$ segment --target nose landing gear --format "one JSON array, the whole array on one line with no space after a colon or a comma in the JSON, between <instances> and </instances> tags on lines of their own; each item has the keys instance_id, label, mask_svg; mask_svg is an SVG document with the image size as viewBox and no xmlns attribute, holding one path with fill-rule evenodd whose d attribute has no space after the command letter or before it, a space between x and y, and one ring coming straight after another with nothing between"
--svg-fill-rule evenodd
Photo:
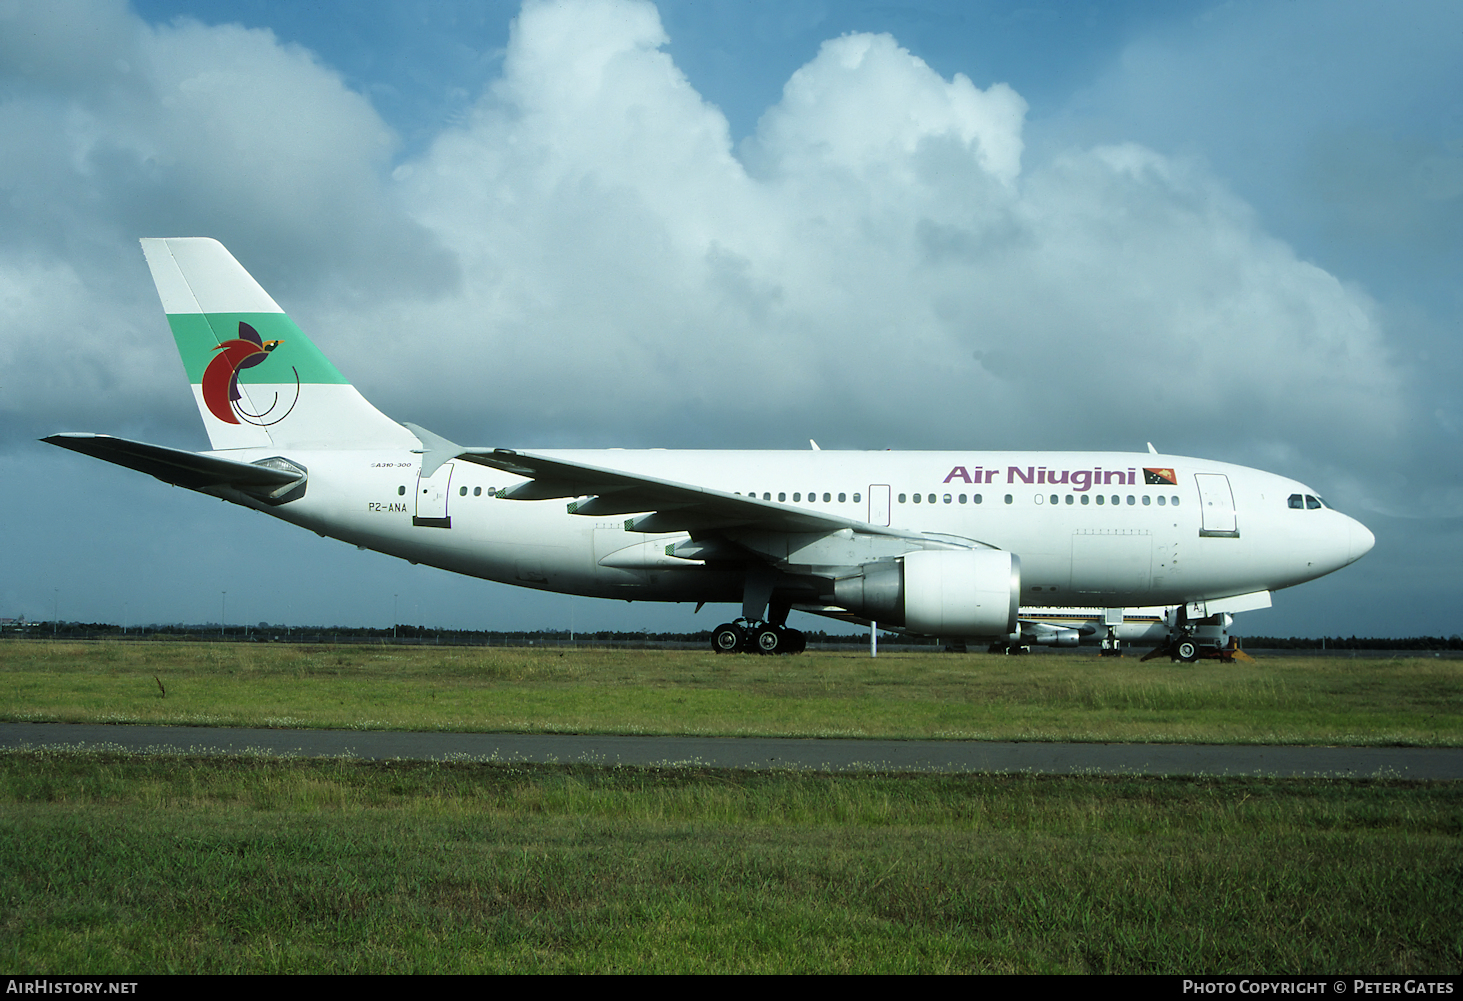
<instances>
[{"instance_id":1,"label":"nose landing gear","mask_svg":"<svg viewBox=\"0 0 1463 1001\"><path fill-rule=\"evenodd\" d=\"M1143 661L1167 655L1174 662L1193 663L1201 659L1216 659L1226 663L1236 660L1248 661L1252 659L1239 648L1235 638L1229 635L1228 628L1232 621L1232 615L1220 613L1203 618L1189 619L1180 605L1179 613L1175 618L1168 642L1143 657Z\"/></svg>"}]
</instances>

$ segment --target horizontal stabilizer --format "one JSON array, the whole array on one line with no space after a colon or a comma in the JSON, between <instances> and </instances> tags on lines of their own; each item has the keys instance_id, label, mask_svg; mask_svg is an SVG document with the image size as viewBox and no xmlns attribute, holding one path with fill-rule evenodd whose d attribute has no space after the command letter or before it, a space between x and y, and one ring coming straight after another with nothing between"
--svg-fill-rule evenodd
<instances>
[{"instance_id":1,"label":"horizontal stabilizer","mask_svg":"<svg viewBox=\"0 0 1463 1001\"><path fill-rule=\"evenodd\" d=\"M166 483L195 490L202 490L213 487L231 487L266 500L277 500L292 485L303 484L305 470L281 460L264 460L260 463L250 463L128 440L106 435L83 433L63 433L45 437L42 441L149 474ZM265 465L273 461L278 465Z\"/></svg>"}]
</instances>

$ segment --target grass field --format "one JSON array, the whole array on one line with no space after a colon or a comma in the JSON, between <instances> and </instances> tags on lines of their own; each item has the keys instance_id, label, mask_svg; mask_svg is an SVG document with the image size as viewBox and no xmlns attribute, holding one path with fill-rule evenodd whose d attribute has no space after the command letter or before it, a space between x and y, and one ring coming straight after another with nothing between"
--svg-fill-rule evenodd
<instances>
[{"instance_id":1,"label":"grass field","mask_svg":"<svg viewBox=\"0 0 1463 1001\"><path fill-rule=\"evenodd\" d=\"M1273 658L1250 663L1181 665L1079 655L1008 657L986 655L817 653L774 659L680 651L238 644L0 641L0 718L8 720L427 730L1093 741L1146 741L1463 746L1463 661L1437 659Z\"/></svg>"},{"instance_id":2,"label":"grass field","mask_svg":"<svg viewBox=\"0 0 1463 1001\"><path fill-rule=\"evenodd\" d=\"M1463 967L1463 783L1317 779L879 775L173 756L27 750L0 752L0 965L29 972L1159 972L1458 973ZM0 715L7 719L418 729L1453 745L1463 737L1458 661L1299 658L1182 666L1078 656L812 654L789 658L723 657L692 652L220 644L0 642Z\"/></svg>"},{"instance_id":3,"label":"grass field","mask_svg":"<svg viewBox=\"0 0 1463 1001\"><path fill-rule=\"evenodd\" d=\"M0 966L30 972L1160 972L1457 973L1463 966L1463 797L1457 784L1379 781L978 776L853 776L702 770L151 757L9 751L0 760Z\"/></svg>"}]
</instances>

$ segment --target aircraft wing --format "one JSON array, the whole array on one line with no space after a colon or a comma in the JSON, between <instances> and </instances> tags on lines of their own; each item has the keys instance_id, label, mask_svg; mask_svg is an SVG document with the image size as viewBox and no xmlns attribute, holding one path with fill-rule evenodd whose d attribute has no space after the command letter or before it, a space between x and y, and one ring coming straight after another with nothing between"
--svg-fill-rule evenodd
<instances>
[{"instance_id":1,"label":"aircraft wing","mask_svg":"<svg viewBox=\"0 0 1463 1001\"><path fill-rule=\"evenodd\" d=\"M684 483L506 449L464 449L455 457L527 478L531 481L509 489L502 496L512 499L590 498L571 505L571 513L590 516L654 512L634 519L630 530L656 533L730 528L795 533L829 533L847 529L864 534L923 540L924 535L775 502Z\"/></svg>"},{"instance_id":2,"label":"aircraft wing","mask_svg":"<svg viewBox=\"0 0 1463 1001\"><path fill-rule=\"evenodd\" d=\"M195 490L202 490L212 487L231 487L264 499L277 499L289 488L303 483L304 471L290 463L287 469L259 463L251 463L138 442L106 435L83 433L61 433L42 438L45 442L149 474L167 483Z\"/></svg>"}]
</instances>

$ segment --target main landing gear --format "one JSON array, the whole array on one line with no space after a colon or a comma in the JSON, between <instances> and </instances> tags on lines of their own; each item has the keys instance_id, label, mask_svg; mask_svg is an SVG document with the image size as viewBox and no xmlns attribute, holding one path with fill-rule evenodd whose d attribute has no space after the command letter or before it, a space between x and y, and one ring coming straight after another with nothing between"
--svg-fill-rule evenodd
<instances>
[{"instance_id":1,"label":"main landing gear","mask_svg":"<svg viewBox=\"0 0 1463 1001\"><path fill-rule=\"evenodd\" d=\"M751 622L740 618L735 623L723 623L712 632L711 647L717 653L753 653L767 655L791 654L802 652L806 646L806 636L799 630L766 622Z\"/></svg>"}]
</instances>

